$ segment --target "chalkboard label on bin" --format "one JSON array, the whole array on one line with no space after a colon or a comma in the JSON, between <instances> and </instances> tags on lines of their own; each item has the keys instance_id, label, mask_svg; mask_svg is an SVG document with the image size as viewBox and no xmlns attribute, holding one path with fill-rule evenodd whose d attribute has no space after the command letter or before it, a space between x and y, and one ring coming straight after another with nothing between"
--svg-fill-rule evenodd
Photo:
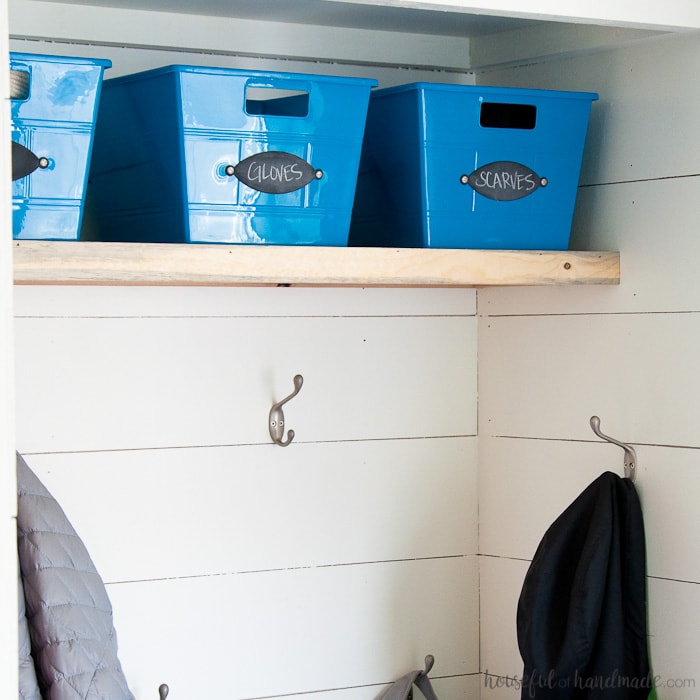
<instances>
[{"instance_id":1,"label":"chalkboard label on bin","mask_svg":"<svg viewBox=\"0 0 700 700\"><path fill-rule=\"evenodd\" d=\"M24 146L12 140L11 145L12 175L12 181L21 179L28 176L38 168L45 169L48 165L48 159L38 157L31 151Z\"/></svg>"},{"instance_id":2,"label":"chalkboard label on bin","mask_svg":"<svg viewBox=\"0 0 700 700\"><path fill-rule=\"evenodd\" d=\"M478 193L490 199L498 201L514 201L530 195L538 189L547 185L547 179L538 175L525 165L511 161L497 161L482 166L469 175L460 176L462 184L468 184Z\"/></svg>"},{"instance_id":3,"label":"chalkboard label on bin","mask_svg":"<svg viewBox=\"0 0 700 700\"><path fill-rule=\"evenodd\" d=\"M271 194L282 194L292 192L305 186L316 179L320 179L323 175L322 171L315 169L307 162L295 155L287 152L277 151L266 151L246 158L233 167L227 170L228 174L234 174L236 178L249 187L258 191Z\"/></svg>"}]
</instances>

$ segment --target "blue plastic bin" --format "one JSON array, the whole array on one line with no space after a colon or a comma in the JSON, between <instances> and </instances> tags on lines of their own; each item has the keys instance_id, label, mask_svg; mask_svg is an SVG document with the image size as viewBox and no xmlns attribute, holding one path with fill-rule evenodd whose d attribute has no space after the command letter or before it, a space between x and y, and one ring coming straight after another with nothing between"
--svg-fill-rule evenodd
<instances>
[{"instance_id":1,"label":"blue plastic bin","mask_svg":"<svg viewBox=\"0 0 700 700\"><path fill-rule=\"evenodd\" d=\"M95 119L104 70L112 65L109 60L53 56L11 52L10 57L13 239L74 240L79 238L94 131Z\"/></svg>"},{"instance_id":2,"label":"blue plastic bin","mask_svg":"<svg viewBox=\"0 0 700 700\"><path fill-rule=\"evenodd\" d=\"M367 79L175 65L105 81L97 122L88 196L100 240L148 242L347 245L349 227L370 90L377 82Z\"/></svg>"},{"instance_id":3,"label":"blue plastic bin","mask_svg":"<svg viewBox=\"0 0 700 700\"><path fill-rule=\"evenodd\" d=\"M422 83L374 91L371 95L349 244L447 248L567 250L591 104L598 95L588 93Z\"/></svg>"}]
</instances>

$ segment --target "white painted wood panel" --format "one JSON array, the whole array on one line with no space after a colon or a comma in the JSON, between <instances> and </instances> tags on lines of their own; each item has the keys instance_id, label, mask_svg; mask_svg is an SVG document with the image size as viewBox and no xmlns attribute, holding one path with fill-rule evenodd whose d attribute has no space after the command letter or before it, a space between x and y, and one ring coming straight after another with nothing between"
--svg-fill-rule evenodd
<instances>
[{"instance_id":1,"label":"white painted wood panel","mask_svg":"<svg viewBox=\"0 0 700 700\"><path fill-rule=\"evenodd\" d=\"M242 288L129 286L107 287L20 285L14 288L14 308L16 317L148 317L152 316L183 317L196 316L209 317L390 316L474 316L476 311L476 291L472 289L404 289L374 288L354 289L282 287L274 288Z\"/></svg>"},{"instance_id":2,"label":"white painted wood panel","mask_svg":"<svg viewBox=\"0 0 700 700\"><path fill-rule=\"evenodd\" d=\"M492 70L496 68L523 66L548 60L560 60L571 56L614 49L667 34L657 30L624 28L594 24L574 24L558 22L540 22L520 27L516 27L499 32L497 42L491 34L472 36L470 44L470 68L476 72Z\"/></svg>"},{"instance_id":3,"label":"white painted wood panel","mask_svg":"<svg viewBox=\"0 0 700 700\"><path fill-rule=\"evenodd\" d=\"M603 431L627 442L662 445L699 446L697 418L700 413L700 369L693 353L700 337L700 313L681 314L630 314L481 318L479 359L483 379L480 388L480 435L589 439L593 436L588 422L591 415L600 415Z\"/></svg>"},{"instance_id":4,"label":"white painted wood panel","mask_svg":"<svg viewBox=\"0 0 700 700\"><path fill-rule=\"evenodd\" d=\"M10 35L17 38L51 40L105 47L124 46L214 55L218 59L224 56L257 57L313 62L362 64L369 70L378 65L441 68L463 71L469 67L469 40L465 37L437 36L418 32L410 33L336 27L325 27L290 23L207 16L199 11L191 14L158 12L32 0L10 0Z\"/></svg>"},{"instance_id":5,"label":"white painted wood panel","mask_svg":"<svg viewBox=\"0 0 700 700\"><path fill-rule=\"evenodd\" d=\"M276 3L253 3L248 0L222 2L218 0L207 0L196 6L198 14L273 20L306 25L316 23L328 26L347 26L367 29L378 25L389 31L418 32L449 36L494 33L506 26L517 26L524 24L513 18L526 17L534 19L583 22L591 20L597 24L624 24L697 28L694 22L698 16L692 0L677 0L661 7L647 7L642 10L621 0L604 4L600 0L584 3L579 0L570 0L560 3L549 0L536 0L524 6L511 0L490 0L474 3L461 0L346 0L339 7L333 4L339 0L296 0L295 8L275 7ZM177 13L187 12L195 9L188 0L171 0L165 4L162 0L110 0L106 5L113 7L140 7L151 10L164 10ZM95 4L90 0L76 0L83 4ZM350 11L348 5L355 5Z\"/></svg>"},{"instance_id":6,"label":"white painted wood panel","mask_svg":"<svg viewBox=\"0 0 700 700\"><path fill-rule=\"evenodd\" d=\"M619 287L551 288L524 287L516 292L503 288L492 288L479 291L479 310L482 315L605 313L679 311L700 311L700 288L697 284L697 262L700 257L700 240L697 235L697 222L700 215L700 204L696 195L700 176L694 176L581 188L578 193L571 247L579 249L620 250L621 280Z\"/></svg>"},{"instance_id":7,"label":"white painted wood panel","mask_svg":"<svg viewBox=\"0 0 700 700\"><path fill-rule=\"evenodd\" d=\"M599 102L593 103L584 156L581 180L585 185L697 174L700 170L700 146L693 136L700 114L700 97L696 92L682 87L694 84L700 65L700 34L694 33L646 41L630 47L575 57L566 60L537 62L511 69L483 73L477 78L480 84L497 84L516 87L536 87L550 89L594 91L600 94Z\"/></svg>"},{"instance_id":8,"label":"white painted wood panel","mask_svg":"<svg viewBox=\"0 0 700 700\"><path fill-rule=\"evenodd\" d=\"M700 252L696 232L699 206L695 195L700 164L700 147L692 136L700 111L700 100L695 92L677 88L692 83L700 65L700 35L693 35L647 42L635 47L481 75L480 82L599 91L602 99L594 104L584 158L582 181L588 183L618 183L605 186L586 187L579 190L571 244L575 248L615 249L621 252L621 284L619 288L577 289L524 289L516 293L498 289L479 291L479 311L491 314L516 314L699 310L695 264ZM669 78L665 66L675 65L673 79Z\"/></svg>"},{"instance_id":9,"label":"white painted wood panel","mask_svg":"<svg viewBox=\"0 0 700 700\"><path fill-rule=\"evenodd\" d=\"M531 559L546 530L574 499L596 478L607 470L623 475L623 450L607 443L592 443L568 441L497 438L483 436L479 443L479 550L482 555L526 559ZM598 439L591 433L591 440Z\"/></svg>"},{"instance_id":10,"label":"white painted wood panel","mask_svg":"<svg viewBox=\"0 0 700 700\"><path fill-rule=\"evenodd\" d=\"M510 0L481 0L474 2L467 0L382 0L383 5L429 9L451 10L481 14L489 14L538 19L550 19L576 21L592 21L597 24L630 24L634 26L652 25L688 27L700 28L700 10L693 0L676 0L660 5L630 3L625 0L530 0L525 4ZM346 0L351 3L364 4L372 0Z\"/></svg>"},{"instance_id":11,"label":"white painted wood panel","mask_svg":"<svg viewBox=\"0 0 700 700\"><path fill-rule=\"evenodd\" d=\"M643 507L647 546L647 569L650 576L700 583L700 552L692 544L700 539L700 451L675 448L659 448L643 446L637 449L640 466L636 484ZM700 594L700 585L696 586Z\"/></svg>"},{"instance_id":12,"label":"white painted wood panel","mask_svg":"<svg viewBox=\"0 0 700 700\"><path fill-rule=\"evenodd\" d=\"M478 674L445 678L436 677L431 673L432 686L439 698L450 698L466 700L474 700L479 697L480 683L480 678ZM338 690L314 692L313 696L314 700L371 700L375 698L380 698L390 685L388 683L384 685L372 685ZM264 698L267 700L287 700L296 698L300 699L308 697L305 695L298 695L292 696L284 695ZM423 667L418 662L415 668Z\"/></svg>"},{"instance_id":13,"label":"white painted wood panel","mask_svg":"<svg viewBox=\"0 0 700 700\"><path fill-rule=\"evenodd\" d=\"M188 65L233 68L356 77L368 77L376 79L381 86L389 86L417 80L439 80L444 82L462 84L473 84L473 75L462 72L437 70L429 67L398 67L394 65L370 65L364 62L360 63L308 60L280 57L237 54L229 42L226 50L215 52L209 51L204 47L199 49L180 47L153 47L113 45L109 42L105 45L85 43L76 44L70 41L42 41L13 37L10 41L10 49L14 51L72 56L78 55L89 58L106 58L112 61L112 67L105 72L105 80L148 69L171 65L175 63ZM169 23L164 24L161 18L160 27L167 27ZM120 31L119 26L111 31Z\"/></svg>"},{"instance_id":14,"label":"white painted wood panel","mask_svg":"<svg viewBox=\"0 0 700 700\"><path fill-rule=\"evenodd\" d=\"M692 0L674 0L661 6L643 6L631 5L625 0L615 0L615 2L570 0L559 2L552 0L533 0L524 6L511 0L487 0L475 3L456 0L348 0L344 4L356 5L356 12L340 11L334 15L327 3L318 3L311 0L296 0L300 8L297 14L273 11L267 3L258 14L250 10L245 3L225 3L209 0L196 6L198 13L211 15L236 16L237 7L241 7L240 17L265 17L271 19L288 19L290 23L299 22L305 25L320 16L327 25L372 28L372 6L395 8L395 21L388 25L394 30L425 32L416 9L440 13L455 12L455 22L467 36L470 23L479 31L479 19L485 31L491 26L491 31L496 31L495 23L498 18L526 18L536 20L548 20L584 22L607 25L665 27L677 29L700 28L700 15ZM142 4L146 8L178 12L190 11L194 8L186 2L164 2L151 0ZM442 22L431 28L435 34L454 35L456 30ZM110 0L109 6L126 7L141 6L133 0ZM460 15L476 16L461 22ZM386 12L379 16L388 22ZM90 0L78 0L90 5Z\"/></svg>"},{"instance_id":15,"label":"white painted wood panel","mask_svg":"<svg viewBox=\"0 0 700 700\"><path fill-rule=\"evenodd\" d=\"M521 696L520 682L519 677L515 679L506 675L501 676L487 675L484 672L480 681L481 691L481 700L520 700Z\"/></svg>"},{"instance_id":16,"label":"white painted wood panel","mask_svg":"<svg viewBox=\"0 0 700 700\"><path fill-rule=\"evenodd\" d=\"M357 439L465 435L475 435L476 357L476 319L442 317L396 318L336 318L224 319L214 318L18 319L16 323L18 450L25 452L262 443L276 450L266 428L271 405L292 392L292 377L299 372L306 378L301 393L284 408L288 427L296 430L298 442Z\"/></svg>"},{"instance_id":17,"label":"white painted wood panel","mask_svg":"<svg viewBox=\"0 0 700 700\"><path fill-rule=\"evenodd\" d=\"M700 684L697 667L697 657L700 646L700 585L696 583L686 583L651 578L648 587L650 648L652 668L657 681L659 700L695 700L698 696L698 688Z\"/></svg>"},{"instance_id":18,"label":"white painted wood panel","mask_svg":"<svg viewBox=\"0 0 700 700\"><path fill-rule=\"evenodd\" d=\"M696 93L678 88L697 74L700 57L698 35L681 38L648 42L626 49L485 75L481 81L599 91L602 98L594 107L583 170L583 182L600 184L580 189L571 246L617 249L621 254L621 285L618 289L479 291L479 313L502 318L483 318L480 325L480 552L496 556L482 558L482 669L498 664L507 669L516 649L512 646L499 663L500 610L513 610L527 564L545 528L597 473L597 464L622 473L622 450L597 443L587 423L591 414L601 415L603 431L636 444L639 461L638 487L646 529L651 656L655 673L661 677L660 700L682 700L697 696L695 662L700 642L696 617L700 561L691 544L700 532L697 505L700 492L696 425L700 407L693 402L698 376L695 358L699 335L696 261L698 257L696 185L700 152L692 132L700 106ZM517 586L506 589L507 569L522 570ZM559 440L492 438L487 435L516 435ZM519 695L502 691L492 700L515 700ZM505 555L525 558L520 562L499 558ZM674 64L673 78L665 71Z\"/></svg>"},{"instance_id":19,"label":"white painted wood panel","mask_svg":"<svg viewBox=\"0 0 700 700\"><path fill-rule=\"evenodd\" d=\"M480 616L481 668L482 672L481 687L481 700L519 700L521 696L521 688L523 677L523 663L518 650L516 617L518 600L529 562L499 557L480 556Z\"/></svg>"},{"instance_id":20,"label":"white painted wood panel","mask_svg":"<svg viewBox=\"0 0 700 700\"><path fill-rule=\"evenodd\" d=\"M14 442L14 409L12 319L12 251L9 233L11 229L10 180L5 174L0 180L0 232L2 239L0 246L0 560L2 564L0 578L0 589L3 593L0 605L0 697L16 697L18 682L17 579L16 512L17 506L16 497ZM10 146L6 137L9 131L10 116L9 105L9 75L4 63L0 76L0 168L3 174L9 173L11 158ZM0 31L0 55L5 56L8 50L8 39L5 31ZM0 16L4 21L7 16L7 0L0 0Z\"/></svg>"},{"instance_id":21,"label":"white painted wood panel","mask_svg":"<svg viewBox=\"0 0 700 700\"><path fill-rule=\"evenodd\" d=\"M548 527L583 490L605 470L623 475L623 451L617 447L601 442L590 442L496 438L481 438L479 449L479 550L483 555L531 559ZM700 539L700 515L697 504L700 499L700 450L644 446L637 446L638 474L635 483L641 502L645 527L648 575L662 578L700 582L700 554L682 545Z\"/></svg>"},{"instance_id":22,"label":"white painted wood panel","mask_svg":"<svg viewBox=\"0 0 700 700\"><path fill-rule=\"evenodd\" d=\"M58 500L87 547L103 578L108 582L218 574L286 568L477 554L477 473L475 437L442 439L294 445L287 449L256 446L25 456L30 466ZM145 533L154 546L141 546Z\"/></svg>"},{"instance_id":23,"label":"white painted wood panel","mask_svg":"<svg viewBox=\"0 0 700 700\"><path fill-rule=\"evenodd\" d=\"M0 689L4 697L13 697L17 696L18 678L18 632L17 545L16 518L10 515L13 509L8 495L17 492L13 487L5 489L3 483L3 518L0 527L0 554L4 563L2 574L2 607L0 613L0 621L2 628L0 639ZM8 460L4 460L1 465L6 476L4 480L7 484L12 473L8 467Z\"/></svg>"},{"instance_id":24,"label":"white painted wood panel","mask_svg":"<svg viewBox=\"0 0 700 700\"><path fill-rule=\"evenodd\" d=\"M457 676L474 673L478 668L478 579L476 557L457 558L303 569L231 576L163 580L110 586L108 591L114 607L121 662L137 699L150 697L161 682L169 683L174 698L220 697L225 686L227 698L252 698L386 683L423 664L424 654L431 653L436 657L434 676Z\"/></svg>"}]
</instances>

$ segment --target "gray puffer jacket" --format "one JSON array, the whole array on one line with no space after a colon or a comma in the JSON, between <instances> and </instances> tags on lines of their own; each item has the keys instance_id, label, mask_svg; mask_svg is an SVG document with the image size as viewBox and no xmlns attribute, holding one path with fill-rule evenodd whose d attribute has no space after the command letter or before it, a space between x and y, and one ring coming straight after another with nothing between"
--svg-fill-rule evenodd
<instances>
[{"instance_id":1,"label":"gray puffer jacket","mask_svg":"<svg viewBox=\"0 0 700 700\"><path fill-rule=\"evenodd\" d=\"M29 467L21 456L17 455L18 505L18 549L21 584L26 612L26 623L20 618L20 678L20 700L41 697L45 700L133 700L117 656L117 642L112 615L112 608L104 585L85 547L60 506ZM30 649L35 673L27 655Z\"/></svg>"}]
</instances>

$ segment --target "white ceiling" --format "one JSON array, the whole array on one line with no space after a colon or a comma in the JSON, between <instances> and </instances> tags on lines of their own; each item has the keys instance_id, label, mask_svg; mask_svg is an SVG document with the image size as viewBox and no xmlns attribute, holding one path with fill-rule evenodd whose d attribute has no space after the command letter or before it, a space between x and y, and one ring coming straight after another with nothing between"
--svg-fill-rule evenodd
<instances>
[{"instance_id":1,"label":"white ceiling","mask_svg":"<svg viewBox=\"0 0 700 700\"><path fill-rule=\"evenodd\" d=\"M506 30L521 28L534 24L534 20L528 20L432 10L422 10L351 2L319 0L71 0L72 4L77 4L207 15L267 21L279 21L313 25L394 31L449 36L482 36Z\"/></svg>"}]
</instances>

